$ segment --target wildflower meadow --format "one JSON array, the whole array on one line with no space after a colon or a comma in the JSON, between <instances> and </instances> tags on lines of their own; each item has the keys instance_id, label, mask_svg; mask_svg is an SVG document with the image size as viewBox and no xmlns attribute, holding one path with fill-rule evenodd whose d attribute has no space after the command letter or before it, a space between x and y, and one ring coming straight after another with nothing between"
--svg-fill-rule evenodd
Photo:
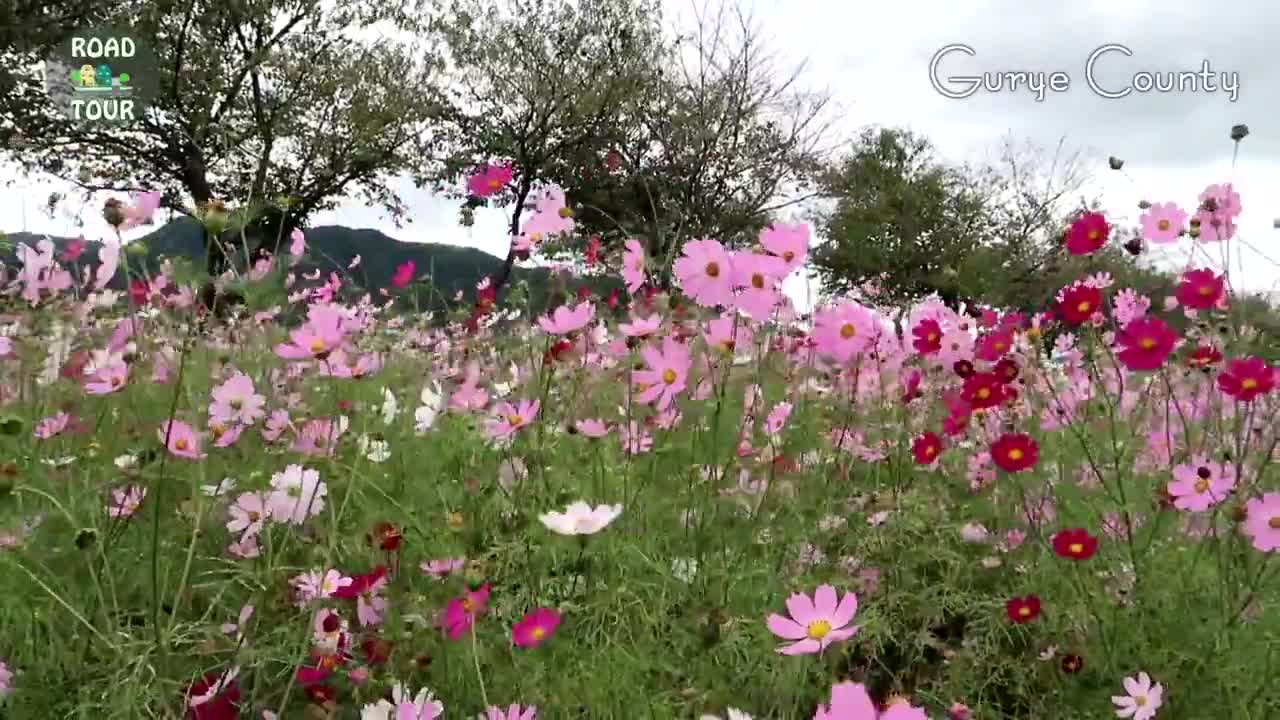
<instances>
[{"instance_id":1,"label":"wildflower meadow","mask_svg":"<svg viewBox=\"0 0 1280 720\"><path fill-rule=\"evenodd\" d=\"M425 313L408 298L426 271L405 263L386 287L360 287L350 275L293 272L308 250L305 230L294 230L279 254L215 282L243 290L240 304L211 307L180 262L140 270L119 235L86 239L99 247L93 262L49 241L17 246L18 267L6 268L0 355L0 718L359 718L363 720L590 718L821 718L826 720L1257 719L1280 717L1280 479L1276 468L1280 371L1213 258L1230 253L1242 200L1228 183L1143 208L1140 237L1186 253L1176 293L1149 297L1101 272L1084 272L1035 314L927 299L894 305L872 284L799 310L780 285L805 268L813 240L807 224L773 223L747 248L691 238L662 258L634 240L611 251L591 243L572 264L615 279L621 291L563 290L545 314L500 299L487 279L471 304ZM556 186L540 186L515 247L528 253L574 232L576 210ZM1103 212L1081 211L1061 232L1064 252L1083 259L1123 240ZM143 193L105 209L117 230L147 221L160 201ZM513 182L510 169L495 163L472 174L466 192L481 197Z\"/></svg>"}]
</instances>

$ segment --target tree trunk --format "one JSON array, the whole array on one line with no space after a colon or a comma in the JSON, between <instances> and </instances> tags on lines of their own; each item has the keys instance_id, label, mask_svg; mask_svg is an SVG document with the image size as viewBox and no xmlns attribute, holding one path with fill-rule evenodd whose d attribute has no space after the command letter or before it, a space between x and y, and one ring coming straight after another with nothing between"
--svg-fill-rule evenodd
<instances>
[{"instance_id":1,"label":"tree trunk","mask_svg":"<svg viewBox=\"0 0 1280 720\"><path fill-rule=\"evenodd\" d=\"M522 179L517 194L515 207L513 211L510 223L510 237L513 238L519 235L520 222L525 203L530 192L531 184L528 180ZM501 292L506 285L510 277L516 257L515 247L509 247L503 266L498 276L493 279L495 306L499 300Z\"/></svg>"}]
</instances>

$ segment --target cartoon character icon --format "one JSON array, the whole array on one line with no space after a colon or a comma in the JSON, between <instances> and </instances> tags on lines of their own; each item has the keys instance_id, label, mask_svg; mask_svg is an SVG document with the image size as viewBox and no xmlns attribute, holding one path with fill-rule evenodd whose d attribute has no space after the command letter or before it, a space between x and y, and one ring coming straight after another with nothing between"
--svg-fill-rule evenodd
<instances>
[{"instance_id":1,"label":"cartoon character icon","mask_svg":"<svg viewBox=\"0 0 1280 720\"><path fill-rule=\"evenodd\" d=\"M109 88L112 86L112 76L110 67L106 64L102 64L97 67L96 76L96 81L97 85Z\"/></svg>"},{"instance_id":2,"label":"cartoon character icon","mask_svg":"<svg viewBox=\"0 0 1280 720\"><path fill-rule=\"evenodd\" d=\"M87 64L80 68L79 75L79 84L83 87L94 87L97 85L96 81L95 70L91 65Z\"/></svg>"}]
</instances>

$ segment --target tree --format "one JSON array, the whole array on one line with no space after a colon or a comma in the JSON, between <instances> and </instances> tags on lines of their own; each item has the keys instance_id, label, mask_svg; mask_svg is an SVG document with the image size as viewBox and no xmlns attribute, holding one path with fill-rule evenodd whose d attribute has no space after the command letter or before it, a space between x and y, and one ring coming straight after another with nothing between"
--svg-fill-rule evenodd
<instances>
[{"instance_id":1,"label":"tree","mask_svg":"<svg viewBox=\"0 0 1280 720\"><path fill-rule=\"evenodd\" d=\"M432 86L434 68L420 0L358 0L336 4L320 0L126 0L111 6L115 17L132 19L127 30L153 50L159 62L158 92L145 118L128 128L114 129L75 123L56 112L34 69L43 47L29 46L16 49L16 65L33 71L12 73L10 84L0 86L0 156L15 160L27 171L45 171L89 191L163 190L163 206L185 214L199 214L230 198L242 198L253 211L238 232L208 235L208 270L215 275L225 266L229 249L257 253L274 251L279 241L314 212L334 206L338 198L351 193L387 209L398 222L404 209L391 181L407 173L421 180L431 159L429 125L437 107Z\"/></svg>"},{"instance_id":2,"label":"tree","mask_svg":"<svg viewBox=\"0 0 1280 720\"><path fill-rule=\"evenodd\" d=\"M899 129L867 128L849 153L822 178L823 196L835 204L829 211L819 214L818 226L827 241L814 249L813 264L828 291L847 292L874 280L890 302L906 302L936 293L951 304L982 295L989 283L977 267L980 249L992 241L995 230L986 181L968 169L950 166L939 160L927 138Z\"/></svg>"},{"instance_id":3,"label":"tree","mask_svg":"<svg viewBox=\"0 0 1280 720\"><path fill-rule=\"evenodd\" d=\"M581 158L601 154L611 128L625 119L623 109L632 95L643 90L663 57L659 5L651 0L539 0L518 4L512 0L453 0L441 10L440 21L446 39L448 88L444 128L453 150L437 180L455 184L482 162L511 162L515 173L511 186L489 200L496 204L514 204L508 231L517 236L532 192L542 183L561 184L580 167ZM501 292L517 256L510 250L494 286ZM469 198L467 209L485 202Z\"/></svg>"},{"instance_id":4,"label":"tree","mask_svg":"<svg viewBox=\"0 0 1280 720\"><path fill-rule=\"evenodd\" d=\"M681 37L664 59L662 71L641 87L624 108L628 120L613 127L608 144L613 161L601 168L601 158L587 159L589 172L567 172L564 183L584 229L615 245L630 237L644 238L649 253L663 269L684 238L713 237L736 246L754 241L760 228L768 224L776 212L812 197L810 185L820 166L830 128L826 112L829 96L804 91L800 86L804 63L787 70L762 40L759 25L733 5L710 1L700 7L694 32Z\"/></svg>"}]
</instances>

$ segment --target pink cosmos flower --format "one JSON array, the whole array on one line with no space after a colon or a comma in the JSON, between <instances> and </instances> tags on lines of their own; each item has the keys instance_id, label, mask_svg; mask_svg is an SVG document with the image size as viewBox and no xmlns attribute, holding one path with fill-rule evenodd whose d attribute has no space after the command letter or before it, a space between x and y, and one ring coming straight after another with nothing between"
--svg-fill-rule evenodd
<instances>
[{"instance_id":1,"label":"pink cosmos flower","mask_svg":"<svg viewBox=\"0 0 1280 720\"><path fill-rule=\"evenodd\" d=\"M1250 499L1246 504L1246 520L1244 526L1244 533L1251 538L1253 547L1261 552L1273 552L1280 551L1280 492L1267 492L1260 498Z\"/></svg>"},{"instance_id":2,"label":"pink cosmos flower","mask_svg":"<svg viewBox=\"0 0 1280 720\"><path fill-rule=\"evenodd\" d=\"M583 302L572 308L562 305L553 312L538 318L538 324L546 333L554 335L565 335L580 330L591 322L594 317L594 305L589 302Z\"/></svg>"},{"instance_id":3,"label":"pink cosmos flower","mask_svg":"<svg viewBox=\"0 0 1280 720\"><path fill-rule=\"evenodd\" d=\"M772 613L767 620L767 626L772 633L781 638L795 642L778 647L777 653L791 655L819 653L830 645L851 638L858 630L857 626L845 628L855 616L857 608L857 598L853 592L846 593L838 602L835 588L830 585L822 585L817 588L812 599L803 593L795 593L787 599L786 604L790 617Z\"/></svg>"},{"instance_id":4,"label":"pink cosmos flower","mask_svg":"<svg viewBox=\"0 0 1280 720\"><path fill-rule=\"evenodd\" d=\"M1187 213L1179 208L1177 204L1172 202L1162 204L1157 203L1150 206L1142 215L1140 219L1142 227L1143 237L1150 242L1160 244L1175 243L1184 229L1187 217Z\"/></svg>"},{"instance_id":5,"label":"pink cosmos flower","mask_svg":"<svg viewBox=\"0 0 1280 720\"><path fill-rule=\"evenodd\" d=\"M275 349L276 355L286 360L307 360L325 356L342 345L347 331L345 317L339 308L322 302L311 305L308 309L308 320L304 325L290 332L290 342L278 344Z\"/></svg>"},{"instance_id":6,"label":"pink cosmos flower","mask_svg":"<svg viewBox=\"0 0 1280 720\"><path fill-rule=\"evenodd\" d=\"M643 246L639 240L628 239L624 245L622 274L628 293L634 295L645 281L645 254Z\"/></svg>"},{"instance_id":7,"label":"pink cosmos flower","mask_svg":"<svg viewBox=\"0 0 1280 720\"><path fill-rule=\"evenodd\" d=\"M131 204L123 208L125 220L118 230L123 232L148 223L161 204L161 192L148 192L139 194L133 196Z\"/></svg>"},{"instance_id":8,"label":"pink cosmos flower","mask_svg":"<svg viewBox=\"0 0 1280 720\"><path fill-rule=\"evenodd\" d=\"M1131 718L1135 720L1149 720L1154 717L1157 711L1162 705L1163 687L1158 683L1153 685L1149 676L1146 672L1139 672L1136 677L1125 677L1122 682L1128 696L1112 696L1111 700L1116 707L1116 716L1122 718Z\"/></svg>"},{"instance_id":9,"label":"pink cosmos flower","mask_svg":"<svg viewBox=\"0 0 1280 720\"><path fill-rule=\"evenodd\" d=\"M1214 462L1203 456L1197 454L1188 462L1174 467L1172 472L1174 480L1167 485L1168 492L1175 498L1174 505L1181 510L1193 512L1202 512L1225 499L1235 485L1235 471L1233 466Z\"/></svg>"},{"instance_id":10,"label":"pink cosmos flower","mask_svg":"<svg viewBox=\"0 0 1280 720\"><path fill-rule=\"evenodd\" d=\"M334 597L345 598L355 598L357 602L357 619L361 625L366 627L381 624L382 614L389 602L379 594L388 583L386 568L379 565L367 574L354 576L351 584L335 590Z\"/></svg>"},{"instance_id":11,"label":"pink cosmos flower","mask_svg":"<svg viewBox=\"0 0 1280 720\"><path fill-rule=\"evenodd\" d=\"M84 386L86 393L93 395L101 395L113 393L123 387L127 383L129 370L127 364L122 361L116 361L104 366L96 368L94 372L89 376Z\"/></svg>"},{"instance_id":12,"label":"pink cosmos flower","mask_svg":"<svg viewBox=\"0 0 1280 720\"><path fill-rule=\"evenodd\" d=\"M624 336L631 338L645 337L654 333L660 328L662 321L661 317L656 313L646 318L634 314L629 323L620 323L618 327Z\"/></svg>"},{"instance_id":13,"label":"pink cosmos flower","mask_svg":"<svg viewBox=\"0 0 1280 720\"><path fill-rule=\"evenodd\" d=\"M673 269L683 292L701 306L708 307L733 304L733 272L729 254L717 240L704 239L686 242L682 249L682 256L674 262Z\"/></svg>"},{"instance_id":14,"label":"pink cosmos flower","mask_svg":"<svg viewBox=\"0 0 1280 720\"><path fill-rule=\"evenodd\" d=\"M299 607L305 607L308 603L318 600L334 597L337 592L353 584L354 579L346 576L336 569L330 569L324 572L314 571L301 574L291 579L291 583L295 589L295 597Z\"/></svg>"},{"instance_id":15,"label":"pink cosmos flower","mask_svg":"<svg viewBox=\"0 0 1280 720\"><path fill-rule=\"evenodd\" d=\"M822 309L816 315L813 335L818 351L840 363L848 362L855 354L862 352L877 341L880 331L874 313L869 309L853 301L847 301Z\"/></svg>"},{"instance_id":16,"label":"pink cosmos flower","mask_svg":"<svg viewBox=\"0 0 1280 720\"><path fill-rule=\"evenodd\" d=\"M607 424L600 419L588 418L576 422L574 428L579 433L585 437L596 439L606 436L609 432L609 428Z\"/></svg>"},{"instance_id":17,"label":"pink cosmos flower","mask_svg":"<svg viewBox=\"0 0 1280 720\"><path fill-rule=\"evenodd\" d=\"M784 276L804 265L810 243L809 226L805 224L775 224L761 231L759 238L760 243L768 253L781 259L785 265Z\"/></svg>"},{"instance_id":18,"label":"pink cosmos flower","mask_svg":"<svg viewBox=\"0 0 1280 720\"><path fill-rule=\"evenodd\" d=\"M788 402L780 402L772 409L766 418L764 427L766 432L771 435L777 435L783 428L792 411L792 404Z\"/></svg>"},{"instance_id":19,"label":"pink cosmos flower","mask_svg":"<svg viewBox=\"0 0 1280 720\"><path fill-rule=\"evenodd\" d=\"M226 524L227 530L232 533L242 535L255 535L261 531L266 521L270 516L270 511L265 499L261 493L247 492L239 495L234 504L229 507L231 518Z\"/></svg>"},{"instance_id":20,"label":"pink cosmos flower","mask_svg":"<svg viewBox=\"0 0 1280 720\"><path fill-rule=\"evenodd\" d=\"M512 626L512 641L517 647L524 648L536 647L553 635L560 623L560 613L554 609L548 608L539 608L527 614L519 621Z\"/></svg>"},{"instance_id":21,"label":"pink cosmos flower","mask_svg":"<svg viewBox=\"0 0 1280 720\"><path fill-rule=\"evenodd\" d=\"M9 669L7 665L4 661L0 661L0 698L2 698L11 692L11 685L13 674ZM527 717L520 720L530 720ZM493 720L492 715L490 720Z\"/></svg>"},{"instance_id":22,"label":"pink cosmos flower","mask_svg":"<svg viewBox=\"0 0 1280 720\"><path fill-rule=\"evenodd\" d=\"M173 420L163 422L157 433L159 439L173 455L190 459L200 459L206 456L201 451L200 439L191 426L182 421Z\"/></svg>"},{"instance_id":23,"label":"pink cosmos flower","mask_svg":"<svg viewBox=\"0 0 1280 720\"><path fill-rule=\"evenodd\" d=\"M315 418L307 421L300 429L294 443L293 448L297 452L314 457L332 456L335 452L340 438L346 431L348 424L345 417L340 417L336 419L326 418Z\"/></svg>"},{"instance_id":24,"label":"pink cosmos flower","mask_svg":"<svg viewBox=\"0 0 1280 720\"><path fill-rule=\"evenodd\" d=\"M460 598L451 599L448 603L439 620L439 626L445 630L447 637L451 640L456 640L471 629L474 624L476 618L486 610L490 592L488 584L475 591L468 591Z\"/></svg>"},{"instance_id":25,"label":"pink cosmos flower","mask_svg":"<svg viewBox=\"0 0 1280 720\"><path fill-rule=\"evenodd\" d=\"M252 425L265 416L265 397L256 393L252 379L244 372L238 372L211 391L212 401L208 410L211 421L219 421L226 424L235 423L246 425Z\"/></svg>"},{"instance_id":26,"label":"pink cosmos flower","mask_svg":"<svg viewBox=\"0 0 1280 720\"><path fill-rule=\"evenodd\" d=\"M1235 192L1231 183L1219 185L1210 185L1199 197L1201 204L1195 215L1200 231L1199 240L1206 242L1216 242L1229 240L1235 234L1236 226L1235 222L1242 209L1239 193Z\"/></svg>"},{"instance_id":27,"label":"pink cosmos flower","mask_svg":"<svg viewBox=\"0 0 1280 720\"><path fill-rule=\"evenodd\" d=\"M146 488L131 484L122 489L114 489L111 494L112 498L107 508L109 518L126 518L132 516L138 509L146 495Z\"/></svg>"},{"instance_id":28,"label":"pink cosmos flower","mask_svg":"<svg viewBox=\"0 0 1280 720\"><path fill-rule=\"evenodd\" d=\"M708 346L732 355L738 348L749 348L754 340L754 333L748 324L737 322L735 315L727 314L709 321L703 337Z\"/></svg>"},{"instance_id":29,"label":"pink cosmos flower","mask_svg":"<svg viewBox=\"0 0 1280 720\"><path fill-rule=\"evenodd\" d=\"M486 423L486 430L490 438L497 440L506 440L511 438L515 432L531 423L536 417L539 411L540 401L521 400L517 406L507 402L502 402L495 406L493 417Z\"/></svg>"},{"instance_id":30,"label":"pink cosmos flower","mask_svg":"<svg viewBox=\"0 0 1280 720\"><path fill-rule=\"evenodd\" d=\"M539 243L544 237L571 232L576 227L572 212L566 205L565 192L559 186L548 186L535 203L534 211L523 228L523 237L533 244Z\"/></svg>"},{"instance_id":31,"label":"pink cosmos flower","mask_svg":"<svg viewBox=\"0 0 1280 720\"><path fill-rule=\"evenodd\" d=\"M619 427L619 437L623 450L629 455L637 455L646 453L653 447L653 435L648 432L642 424L633 420L628 424Z\"/></svg>"},{"instance_id":32,"label":"pink cosmos flower","mask_svg":"<svg viewBox=\"0 0 1280 720\"><path fill-rule=\"evenodd\" d=\"M878 711L863 685L847 681L833 686L831 690L831 701L829 706L819 704L813 720L928 720L925 710L911 705L903 698L893 703L882 712Z\"/></svg>"},{"instance_id":33,"label":"pink cosmos flower","mask_svg":"<svg viewBox=\"0 0 1280 720\"><path fill-rule=\"evenodd\" d=\"M575 501L566 507L564 512L548 512L539 516L540 521L550 530L561 535L573 535L582 536L595 534L610 525L622 513L623 505L600 505L593 508L584 501Z\"/></svg>"},{"instance_id":34,"label":"pink cosmos flower","mask_svg":"<svg viewBox=\"0 0 1280 720\"><path fill-rule=\"evenodd\" d=\"M280 438L292 425L288 411L284 409L276 409L271 412L264 424L262 435L267 442L273 442Z\"/></svg>"},{"instance_id":35,"label":"pink cosmos flower","mask_svg":"<svg viewBox=\"0 0 1280 720\"><path fill-rule=\"evenodd\" d=\"M435 699L432 693L426 688L420 689L416 696L411 696L407 687L398 683L392 687L392 700L380 699L376 704L363 706L361 713L361 720L435 720L444 714L444 704Z\"/></svg>"},{"instance_id":36,"label":"pink cosmos flower","mask_svg":"<svg viewBox=\"0 0 1280 720\"><path fill-rule=\"evenodd\" d=\"M423 572L436 578L441 580L447 576L462 569L465 565L465 557L460 557L456 558L449 558L435 559L421 563L420 568Z\"/></svg>"},{"instance_id":37,"label":"pink cosmos flower","mask_svg":"<svg viewBox=\"0 0 1280 720\"><path fill-rule=\"evenodd\" d=\"M485 164L477 169L468 179L467 184L469 194L474 197L481 198L487 198L501 191L513 177L513 168L509 165L495 165Z\"/></svg>"},{"instance_id":38,"label":"pink cosmos flower","mask_svg":"<svg viewBox=\"0 0 1280 720\"><path fill-rule=\"evenodd\" d=\"M535 720L537 713L537 707L532 705L522 708L517 704L513 704L504 710L497 706L492 706L488 707L482 720Z\"/></svg>"},{"instance_id":39,"label":"pink cosmos flower","mask_svg":"<svg viewBox=\"0 0 1280 720\"><path fill-rule=\"evenodd\" d=\"M270 517L279 522L300 525L308 518L321 512L325 506L324 498L327 494L327 488L324 482L320 480L319 472L299 465L290 465L281 473L276 473L272 476L271 485L273 489L266 501Z\"/></svg>"},{"instance_id":40,"label":"pink cosmos flower","mask_svg":"<svg viewBox=\"0 0 1280 720\"><path fill-rule=\"evenodd\" d=\"M757 322L763 322L768 319L780 298L779 285L788 272L788 265L779 258L769 255L761 255L753 253L738 253L731 258L733 286L740 291L735 300L735 307L744 312Z\"/></svg>"},{"instance_id":41,"label":"pink cosmos flower","mask_svg":"<svg viewBox=\"0 0 1280 720\"><path fill-rule=\"evenodd\" d=\"M656 403L658 410L665 410L673 403L677 395L686 389L691 362L689 348L685 345L668 336L664 337L661 353L650 344L641 349L641 354L648 368L633 372L633 380L639 391L636 400L642 403Z\"/></svg>"},{"instance_id":42,"label":"pink cosmos flower","mask_svg":"<svg viewBox=\"0 0 1280 720\"><path fill-rule=\"evenodd\" d=\"M71 421L71 416L64 412L59 412L54 415L40 420L36 425L33 431L33 436L37 439L45 440L53 437L65 431L68 427Z\"/></svg>"}]
</instances>

